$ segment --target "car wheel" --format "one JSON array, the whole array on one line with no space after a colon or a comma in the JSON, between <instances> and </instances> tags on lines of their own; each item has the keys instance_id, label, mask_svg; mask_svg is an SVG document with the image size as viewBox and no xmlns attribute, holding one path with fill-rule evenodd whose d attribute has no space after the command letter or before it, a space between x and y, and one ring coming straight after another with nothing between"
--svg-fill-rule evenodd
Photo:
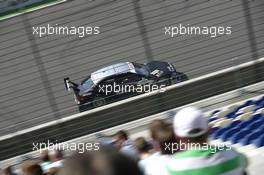
<instances>
[{"instance_id":1,"label":"car wheel","mask_svg":"<svg viewBox=\"0 0 264 175\"><path fill-rule=\"evenodd\" d=\"M83 112L88 110L89 109L87 105L83 104L78 106L79 112Z\"/></svg>"},{"instance_id":2,"label":"car wheel","mask_svg":"<svg viewBox=\"0 0 264 175\"><path fill-rule=\"evenodd\" d=\"M94 107L99 107L105 105L106 104L106 100L104 98L100 97L96 97L95 99L94 97L93 104Z\"/></svg>"}]
</instances>

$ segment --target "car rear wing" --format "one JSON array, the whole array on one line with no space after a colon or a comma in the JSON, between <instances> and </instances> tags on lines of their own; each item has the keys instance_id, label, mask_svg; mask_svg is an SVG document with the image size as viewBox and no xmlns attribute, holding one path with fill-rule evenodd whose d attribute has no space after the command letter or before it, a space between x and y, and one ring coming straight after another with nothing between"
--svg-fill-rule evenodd
<instances>
[{"instance_id":1,"label":"car rear wing","mask_svg":"<svg viewBox=\"0 0 264 175\"><path fill-rule=\"evenodd\" d=\"M67 78L64 78L65 89L68 91L71 91L70 81L69 77L65 77Z\"/></svg>"},{"instance_id":2,"label":"car rear wing","mask_svg":"<svg viewBox=\"0 0 264 175\"><path fill-rule=\"evenodd\" d=\"M64 81L65 87L67 91L71 91L71 89L75 90L79 90L78 87L79 85L69 80L71 79L69 77L65 77L67 78L64 78Z\"/></svg>"}]
</instances>

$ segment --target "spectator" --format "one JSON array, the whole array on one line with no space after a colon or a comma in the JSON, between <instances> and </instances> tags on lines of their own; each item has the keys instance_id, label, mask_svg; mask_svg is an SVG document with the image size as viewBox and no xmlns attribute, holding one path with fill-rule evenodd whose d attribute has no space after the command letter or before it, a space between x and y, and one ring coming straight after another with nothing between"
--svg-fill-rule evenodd
<instances>
[{"instance_id":1,"label":"spectator","mask_svg":"<svg viewBox=\"0 0 264 175\"><path fill-rule=\"evenodd\" d=\"M143 175L142 173L138 167L135 161L129 157L119 152L119 151L109 147L101 148L101 150L99 151L92 151L80 154L76 154L72 156L71 156L65 160L65 165L61 172L60 171L59 175Z\"/></svg>"},{"instance_id":2,"label":"spectator","mask_svg":"<svg viewBox=\"0 0 264 175\"><path fill-rule=\"evenodd\" d=\"M11 166L8 167L3 170L3 175L15 175L15 173L13 173L12 168ZM1 172L1 171L0 170L0 172Z\"/></svg>"},{"instance_id":3,"label":"spectator","mask_svg":"<svg viewBox=\"0 0 264 175\"><path fill-rule=\"evenodd\" d=\"M138 137L140 138L135 139L134 143L135 147L137 150L139 154L140 160L138 163L139 166L144 173L149 160L152 160L148 158L152 157L151 156L150 149L150 144L142 137Z\"/></svg>"},{"instance_id":4,"label":"spectator","mask_svg":"<svg viewBox=\"0 0 264 175\"><path fill-rule=\"evenodd\" d=\"M174 119L174 131L180 142L181 152L174 154L166 164L166 169L168 170L168 174L173 175L181 175L185 174L192 175L217 175L222 174L239 175L243 175L244 163L244 159L238 153L233 150L222 147L210 146L207 141L209 133L209 128L207 119L205 118L200 110L194 107L188 107L179 111L176 115Z\"/></svg>"},{"instance_id":5,"label":"spectator","mask_svg":"<svg viewBox=\"0 0 264 175\"><path fill-rule=\"evenodd\" d=\"M139 157L137 152L135 148L134 149L133 141L130 139L129 138L127 132L123 130L118 131L114 136L114 140L115 140L114 146L123 153L137 161L139 160Z\"/></svg>"},{"instance_id":6,"label":"spectator","mask_svg":"<svg viewBox=\"0 0 264 175\"><path fill-rule=\"evenodd\" d=\"M177 141L175 137L173 132L173 128L171 124L170 126L168 123L168 125L161 129L156 132L156 141L158 144L160 148L160 153L163 155L169 155L175 153L179 151L179 149L167 149L168 145L172 145L176 143L177 143Z\"/></svg>"},{"instance_id":7,"label":"spectator","mask_svg":"<svg viewBox=\"0 0 264 175\"><path fill-rule=\"evenodd\" d=\"M155 154L160 154L161 150L160 146L157 140L157 132L161 130L166 127L166 124L164 120L158 119L156 119L152 121L149 126L150 134L152 140L152 144L155 152L157 153Z\"/></svg>"},{"instance_id":8,"label":"spectator","mask_svg":"<svg viewBox=\"0 0 264 175\"><path fill-rule=\"evenodd\" d=\"M62 151L58 150L53 150L49 152L49 159L50 159L52 163L50 165L49 163L48 169L55 168L59 168L63 167L63 162L64 162L63 158L63 154Z\"/></svg>"},{"instance_id":9,"label":"spectator","mask_svg":"<svg viewBox=\"0 0 264 175\"><path fill-rule=\"evenodd\" d=\"M29 161L25 161L22 165L21 170L21 175L43 175L43 172L40 165L36 162L31 160L27 160Z\"/></svg>"},{"instance_id":10,"label":"spectator","mask_svg":"<svg viewBox=\"0 0 264 175\"><path fill-rule=\"evenodd\" d=\"M153 141L152 141L154 149L157 152L159 152L159 154L172 154L171 150L167 150L166 147L167 144L171 144L177 142L173 132L172 124L170 123L165 122L164 120L156 119L151 122L150 125L149 130L150 128L150 134ZM174 152L175 152L179 151L175 149Z\"/></svg>"},{"instance_id":11,"label":"spectator","mask_svg":"<svg viewBox=\"0 0 264 175\"><path fill-rule=\"evenodd\" d=\"M168 155L173 153L171 151L166 148L167 144L171 144L175 142L175 138L173 133L173 129L171 125L172 124L167 123L163 120L155 120L150 123L150 129L152 140L153 138L154 149L156 152L149 157L147 162L145 163L145 167L144 171L146 175L166 175L167 173L164 163L169 160L168 159Z\"/></svg>"},{"instance_id":12,"label":"spectator","mask_svg":"<svg viewBox=\"0 0 264 175\"><path fill-rule=\"evenodd\" d=\"M48 150L43 150L45 151L42 151L40 156L42 163L41 161L40 165L44 173L47 173L50 165L51 163L50 159L49 158L49 154Z\"/></svg>"},{"instance_id":13,"label":"spectator","mask_svg":"<svg viewBox=\"0 0 264 175\"><path fill-rule=\"evenodd\" d=\"M164 120L160 119L154 119L156 120L152 120L149 126L150 134L151 138L154 140L156 139L156 135L157 131L158 131L164 128L168 125Z\"/></svg>"},{"instance_id":14,"label":"spectator","mask_svg":"<svg viewBox=\"0 0 264 175\"><path fill-rule=\"evenodd\" d=\"M61 169L61 167L53 167L49 169L47 175L55 175L59 174L59 172Z\"/></svg>"}]
</instances>

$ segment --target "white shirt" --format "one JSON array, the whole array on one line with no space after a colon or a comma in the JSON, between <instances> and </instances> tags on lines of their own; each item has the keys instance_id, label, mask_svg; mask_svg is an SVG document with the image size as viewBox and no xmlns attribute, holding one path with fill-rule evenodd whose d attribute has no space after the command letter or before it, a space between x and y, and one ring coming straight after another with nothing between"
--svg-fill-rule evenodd
<instances>
[{"instance_id":1,"label":"white shirt","mask_svg":"<svg viewBox=\"0 0 264 175\"><path fill-rule=\"evenodd\" d=\"M54 162L48 165L48 169L55 168L62 168L63 166L64 160L61 160Z\"/></svg>"},{"instance_id":2,"label":"white shirt","mask_svg":"<svg viewBox=\"0 0 264 175\"><path fill-rule=\"evenodd\" d=\"M159 153L155 153L149 157L146 161L142 163L145 168L144 173L145 171L145 175L168 175L167 171L164 167L166 166L164 164L168 161L169 157L168 155L162 155ZM141 164L140 166L142 166Z\"/></svg>"}]
</instances>

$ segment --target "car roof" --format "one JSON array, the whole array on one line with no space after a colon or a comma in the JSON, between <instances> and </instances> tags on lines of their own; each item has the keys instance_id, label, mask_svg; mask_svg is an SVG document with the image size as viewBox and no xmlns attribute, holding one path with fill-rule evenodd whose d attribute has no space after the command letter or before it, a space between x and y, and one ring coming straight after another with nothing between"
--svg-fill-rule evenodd
<instances>
[{"instance_id":1,"label":"car roof","mask_svg":"<svg viewBox=\"0 0 264 175\"><path fill-rule=\"evenodd\" d=\"M119 63L102 68L91 74L91 78L92 80L95 84L102 80L106 78L114 75L121 74L129 72L136 73L135 68L133 64L134 63L128 62L124 62L126 63Z\"/></svg>"}]
</instances>

